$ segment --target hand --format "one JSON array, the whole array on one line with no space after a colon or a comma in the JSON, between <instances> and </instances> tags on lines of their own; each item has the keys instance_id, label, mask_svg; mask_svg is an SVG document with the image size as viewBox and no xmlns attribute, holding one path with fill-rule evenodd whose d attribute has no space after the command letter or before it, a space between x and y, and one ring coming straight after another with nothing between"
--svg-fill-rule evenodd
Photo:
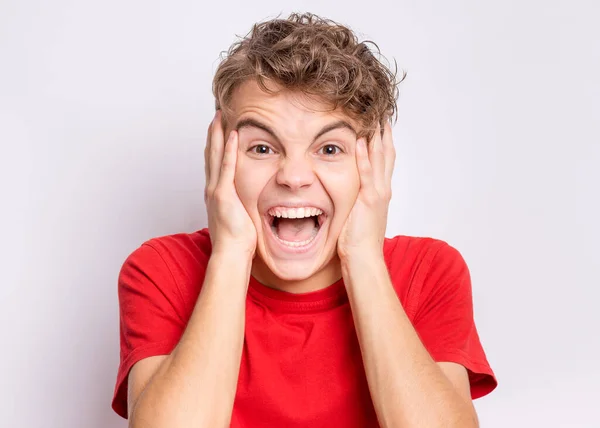
<instances>
[{"instance_id":1,"label":"hand","mask_svg":"<svg viewBox=\"0 0 600 428\"><path fill-rule=\"evenodd\" d=\"M232 130L226 143L225 143L220 111L217 112L208 130L206 147L204 152L205 162L206 185L204 195L208 218L208 224L213 252L223 252L238 251L253 257L255 253L257 237L256 229L248 213L240 200L234 185L235 170L237 158L238 142L238 132Z\"/></svg>"},{"instance_id":2,"label":"hand","mask_svg":"<svg viewBox=\"0 0 600 428\"><path fill-rule=\"evenodd\" d=\"M357 164L360 178L360 188L357 198L338 239L337 251L342 261L370 256L382 257L389 204L391 197L391 180L395 159L395 150L393 144L390 125L386 119L383 137L378 126L367 150L365 138L358 139L356 151Z\"/></svg>"}]
</instances>

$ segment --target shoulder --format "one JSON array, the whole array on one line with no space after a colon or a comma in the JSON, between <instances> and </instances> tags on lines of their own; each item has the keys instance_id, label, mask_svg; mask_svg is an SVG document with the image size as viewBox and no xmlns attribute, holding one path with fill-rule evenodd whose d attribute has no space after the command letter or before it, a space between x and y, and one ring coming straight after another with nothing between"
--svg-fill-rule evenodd
<instances>
[{"instance_id":1,"label":"shoulder","mask_svg":"<svg viewBox=\"0 0 600 428\"><path fill-rule=\"evenodd\" d=\"M147 246L151 247L164 258L166 263L171 265L175 262L179 263L185 266L206 262L210 256L212 248L208 229L205 228L191 233L180 233L156 237L144 242L142 246Z\"/></svg>"},{"instance_id":2,"label":"shoulder","mask_svg":"<svg viewBox=\"0 0 600 428\"><path fill-rule=\"evenodd\" d=\"M398 235L391 238L386 238L384 245L384 255L386 263L391 274L394 274L410 272L414 274L426 271L432 267L444 263L460 263L464 262L462 256L458 250L445 241L429 237L418 237L412 236Z\"/></svg>"},{"instance_id":3,"label":"shoulder","mask_svg":"<svg viewBox=\"0 0 600 428\"><path fill-rule=\"evenodd\" d=\"M439 283L439 276L447 277L468 275L468 270L465 262L460 252L444 240L427 237L422 237L399 235L386 239L384 246L384 256L393 285L400 299L407 310L409 317L414 316L423 297L423 293L431 289L433 283Z\"/></svg>"},{"instance_id":4,"label":"shoulder","mask_svg":"<svg viewBox=\"0 0 600 428\"><path fill-rule=\"evenodd\" d=\"M212 248L208 229L204 229L191 233L180 233L151 238L144 242L128 256L121 270L121 286L129 276L134 276L148 279L164 294L178 294L184 305L191 311L193 304L199 294Z\"/></svg>"}]
</instances>

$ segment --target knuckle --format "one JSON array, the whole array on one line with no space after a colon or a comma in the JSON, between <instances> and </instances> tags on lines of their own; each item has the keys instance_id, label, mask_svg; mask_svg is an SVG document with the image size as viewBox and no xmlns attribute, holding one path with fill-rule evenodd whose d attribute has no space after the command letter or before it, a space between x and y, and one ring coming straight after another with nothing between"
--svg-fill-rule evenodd
<instances>
[{"instance_id":1,"label":"knuckle","mask_svg":"<svg viewBox=\"0 0 600 428\"><path fill-rule=\"evenodd\" d=\"M378 199L377 194L376 196L375 192L368 192L366 196L365 197L365 202L370 206L371 206L375 205Z\"/></svg>"},{"instance_id":2,"label":"knuckle","mask_svg":"<svg viewBox=\"0 0 600 428\"><path fill-rule=\"evenodd\" d=\"M214 198L215 191L215 187L214 186L209 184L209 185L206 186L205 191L205 195L210 199Z\"/></svg>"},{"instance_id":3,"label":"knuckle","mask_svg":"<svg viewBox=\"0 0 600 428\"><path fill-rule=\"evenodd\" d=\"M226 204L228 200L228 196L227 194L221 186L220 186L215 189L215 190L213 194L212 199L220 205Z\"/></svg>"},{"instance_id":4,"label":"knuckle","mask_svg":"<svg viewBox=\"0 0 600 428\"><path fill-rule=\"evenodd\" d=\"M229 156L225 156L223 159L222 164L223 169L229 169L233 167L236 161Z\"/></svg>"}]
</instances>

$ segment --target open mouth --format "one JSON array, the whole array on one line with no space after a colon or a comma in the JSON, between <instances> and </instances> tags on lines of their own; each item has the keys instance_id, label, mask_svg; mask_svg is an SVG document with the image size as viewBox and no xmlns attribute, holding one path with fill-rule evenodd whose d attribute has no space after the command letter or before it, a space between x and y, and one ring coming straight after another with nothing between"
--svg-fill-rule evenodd
<instances>
[{"instance_id":1,"label":"open mouth","mask_svg":"<svg viewBox=\"0 0 600 428\"><path fill-rule=\"evenodd\" d=\"M279 242L288 247L297 248L307 247L313 242L325 220L325 214L321 209L312 207L296 208L275 207L268 210L268 218L271 230Z\"/></svg>"}]
</instances>

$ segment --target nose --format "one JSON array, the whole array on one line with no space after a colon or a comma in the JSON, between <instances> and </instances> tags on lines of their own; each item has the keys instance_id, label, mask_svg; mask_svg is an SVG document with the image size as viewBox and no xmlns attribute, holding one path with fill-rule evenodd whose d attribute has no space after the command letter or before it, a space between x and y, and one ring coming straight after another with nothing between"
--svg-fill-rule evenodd
<instances>
[{"instance_id":1,"label":"nose","mask_svg":"<svg viewBox=\"0 0 600 428\"><path fill-rule=\"evenodd\" d=\"M299 157L294 159L290 158L285 158L281 163L276 178L278 184L289 188L290 190L295 191L305 187L310 187L314 181L315 177L313 166L309 159L303 157Z\"/></svg>"}]
</instances>

